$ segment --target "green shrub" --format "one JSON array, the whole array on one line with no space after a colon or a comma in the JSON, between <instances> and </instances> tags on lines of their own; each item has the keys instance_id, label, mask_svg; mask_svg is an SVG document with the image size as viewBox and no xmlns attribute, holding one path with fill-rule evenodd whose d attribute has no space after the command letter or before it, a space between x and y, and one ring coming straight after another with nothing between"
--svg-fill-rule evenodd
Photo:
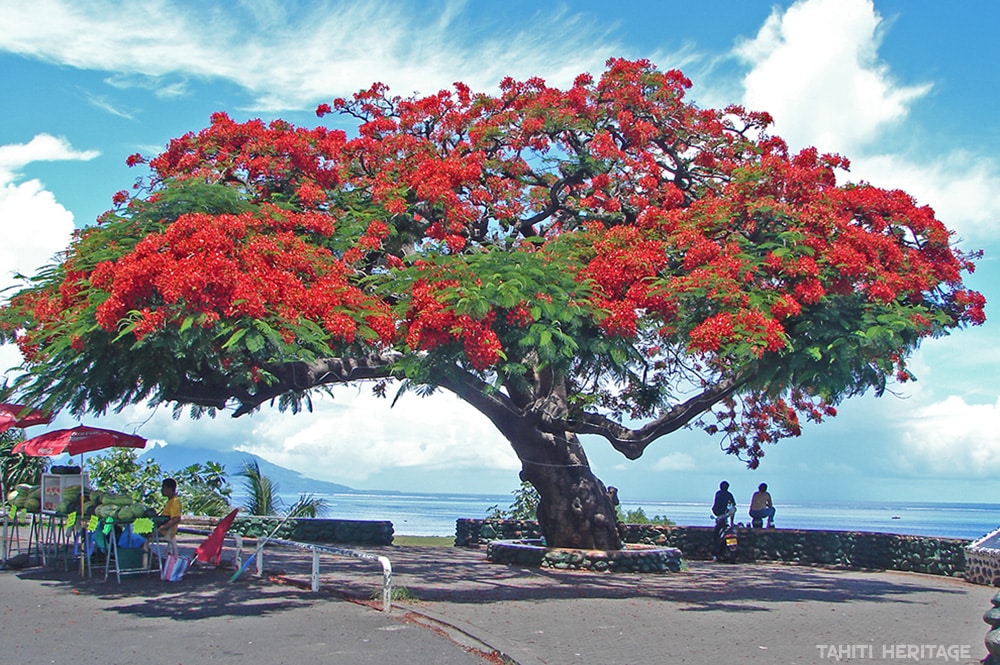
<instances>
[{"instance_id":1,"label":"green shrub","mask_svg":"<svg viewBox=\"0 0 1000 665\"><path fill-rule=\"evenodd\" d=\"M664 516L656 515L652 517L648 517L642 507L629 510L623 513L620 507L615 508L620 522L627 524L651 524L669 526L676 525L673 521Z\"/></svg>"}]
</instances>

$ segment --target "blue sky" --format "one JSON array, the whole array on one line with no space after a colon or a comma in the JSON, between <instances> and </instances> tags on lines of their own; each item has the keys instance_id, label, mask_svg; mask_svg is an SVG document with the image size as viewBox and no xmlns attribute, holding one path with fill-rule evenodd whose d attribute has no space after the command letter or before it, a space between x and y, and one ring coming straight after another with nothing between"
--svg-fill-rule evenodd
<instances>
[{"instance_id":1,"label":"blue sky","mask_svg":"<svg viewBox=\"0 0 1000 665\"><path fill-rule=\"evenodd\" d=\"M503 76L541 76L554 85L567 85L578 72L600 72L607 57L649 57L662 68L681 68L694 82L692 97L704 107L736 102L773 113L777 130L794 148L813 145L851 158L851 179L905 189L936 210L966 250L983 249L987 254L969 283L987 296L987 325L926 343L911 363L919 381L880 399L867 396L842 404L839 416L769 449L760 469L752 473L701 433L681 432L652 445L641 460L628 462L599 439L585 441L592 465L605 482L619 486L625 499L706 500L723 477L745 501L759 482L768 482L777 502L859 500L1000 501L1000 334L993 304L1000 301L1000 182L996 26L1000 10L992 0L946 3L921 0L850 0L667 2L363 2L84 2L0 0L0 230L0 287L10 284L13 271L32 272L65 245L73 227L87 225L109 206L113 192L130 186L137 174L123 165L129 153L156 154L171 138L205 126L212 111L224 110L236 119L282 117L296 124L315 125L315 106L382 80L397 94L430 93L461 79L477 90L492 90ZM320 402L314 413L294 415L265 411L239 419L172 420L168 408L153 412L141 405L86 423L137 431L152 441L220 449L245 449L310 476L362 488L506 494L517 485L517 460L486 419L446 395L426 401L410 395L392 410L361 387ZM0 369L17 364L16 351L2 347Z\"/></svg>"}]
</instances>

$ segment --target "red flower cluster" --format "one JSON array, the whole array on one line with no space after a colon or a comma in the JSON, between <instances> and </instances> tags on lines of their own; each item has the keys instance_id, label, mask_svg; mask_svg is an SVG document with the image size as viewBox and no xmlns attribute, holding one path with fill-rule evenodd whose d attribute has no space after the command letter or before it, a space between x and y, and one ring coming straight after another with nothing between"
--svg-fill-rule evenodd
<instances>
[{"instance_id":1,"label":"red flower cluster","mask_svg":"<svg viewBox=\"0 0 1000 665\"><path fill-rule=\"evenodd\" d=\"M460 288L457 280L444 280L433 282L418 280L412 288L412 303L405 319L406 329L406 343L411 349L429 351L461 340L464 353L475 370L484 370L496 364L503 355L503 348L499 338L492 327L494 317L492 313L485 320L476 320L466 315L458 315L446 302L449 290Z\"/></svg>"},{"instance_id":2,"label":"red flower cluster","mask_svg":"<svg viewBox=\"0 0 1000 665\"><path fill-rule=\"evenodd\" d=\"M753 356L762 357L766 351L778 351L786 347L787 342L784 329L780 323L756 310L743 309L734 313L724 312L714 315L692 329L689 336L691 350L702 353L711 353L720 351L723 347L745 344L750 345Z\"/></svg>"},{"instance_id":3,"label":"red flower cluster","mask_svg":"<svg viewBox=\"0 0 1000 665\"><path fill-rule=\"evenodd\" d=\"M182 328L222 346L239 329L272 329L288 348L301 343L312 353L338 353L382 345L501 375L533 354L569 373L580 371L594 388L578 402L600 404L615 414L651 414L672 400L677 382L720 380L771 362L806 366L836 339L855 345L849 361L867 365L878 380L905 369L905 358L923 335L985 320L983 297L961 285L976 256L959 253L936 215L904 193L863 185L838 185L835 170L847 168L847 160L808 149L791 155L782 139L768 135L769 115L737 107L701 110L684 100L691 83L678 71L659 72L649 61L612 59L601 76L580 75L567 91L549 87L542 79L503 80L496 95L474 94L463 84L425 97L393 98L382 84L316 108L318 117L334 112L358 119L357 132L296 128L285 122L235 122L222 112L212 116L209 128L176 139L150 163L149 195L117 192L100 225L78 236L60 272L44 286L19 293L2 313L5 337L16 336L30 363L53 354L99 330L133 335L133 341ZM732 407L749 429L726 423L736 450L749 450L753 460L768 437L796 434L796 413L816 418L829 413L821 400L786 394L787 403L759 396ZM817 394L845 394L866 386L826 384L823 372L808 374ZM227 357L227 370L266 380L266 372L249 360ZM871 335L885 343L860 344L843 329L869 329L886 325Z\"/></svg>"},{"instance_id":4,"label":"red flower cluster","mask_svg":"<svg viewBox=\"0 0 1000 665\"><path fill-rule=\"evenodd\" d=\"M335 340L346 343L354 342L359 321L386 316L387 309L349 283L350 271L327 250L307 244L294 231L314 227L311 215L285 214L273 209L268 215L182 215L161 234L150 234L137 244L135 250L117 261L98 264L89 278L92 286L107 292L108 298L96 308L96 323L111 332L134 311L137 321L133 332L139 340L169 324L180 325L187 317L200 315L205 326L221 319L266 319L274 316L291 324L307 319L319 322Z\"/></svg>"}]
</instances>

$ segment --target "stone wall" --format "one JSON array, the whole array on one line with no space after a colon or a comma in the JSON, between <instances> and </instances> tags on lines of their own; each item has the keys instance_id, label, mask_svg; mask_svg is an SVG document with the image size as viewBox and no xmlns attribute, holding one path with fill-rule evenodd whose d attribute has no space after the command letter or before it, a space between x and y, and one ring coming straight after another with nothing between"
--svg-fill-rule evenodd
<instances>
[{"instance_id":1,"label":"stone wall","mask_svg":"<svg viewBox=\"0 0 1000 665\"><path fill-rule=\"evenodd\" d=\"M392 521L368 521L316 518L294 518L288 520L278 528L273 537L282 539L321 544L337 544L392 545L394 533ZM277 528L283 518L274 516L237 516L230 530L246 537L259 538L268 535ZM189 517L185 516L181 524L185 527L211 529L219 518L210 519Z\"/></svg>"},{"instance_id":2,"label":"stone wall","mask_svg":"<svg viewBox=\"0 0 1000 665\"><path fill-rule=\"evenodd\" d=\"M656 573L679 572L683 565L682 553L676 548L636 545L618 551L586 550L544 547L539 540L526 539L513 541L493 540L487 546L487 559L492 562L520 566L532 566L568 570L585 570L631 573Z\"/></svg>"},{"instance_id":3,"label":"stone wall","mask_svg":"<svg viewBox=\"0 0 1000 665\"><path fill-rule=\"evenodd\" d=\"M974 583L989 586L1000 586L1000 550L971 547L966 552L966 567L965 578Z\"/></svg>"},{"instance_id":4,"label":"stone wall","mask_svg":"<svg viewBox=\"0 0 1000 665\"><path fill-rule=\"evenodd\" d=\"M495 539L514 540L524 539L536 540L541 538L541 531L536 521L517 520L457 519L456 524L456 546L471 547L486 544Z\"/></svg>"},{"instance_id":5,"label":"stone wall","mask_svg":"<svg viewBox=\"0 0 1000 665\"><path fill-rule=\"evenodd\" d=\"M970 541L964 540L865 532L738 528L741 559L746 562L759 561L780 561L804 564L818 564L858 568L899 570L951 576L963 576L966 568L965 549ZM624 525L624 542L678 548L688 560L709 560L713 553L713 527L669 527L657 525ZM539 538L538 528L535 522L461 519L456 522L456 546L480 546L496 538L505 539Z\"/></svg>"}]
</instances>

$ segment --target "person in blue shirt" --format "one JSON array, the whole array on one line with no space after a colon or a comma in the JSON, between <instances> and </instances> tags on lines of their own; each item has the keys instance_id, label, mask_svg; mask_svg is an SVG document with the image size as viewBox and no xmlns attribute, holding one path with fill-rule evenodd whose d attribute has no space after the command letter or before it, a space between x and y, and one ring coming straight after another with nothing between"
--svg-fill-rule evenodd
<instances>
[{"instance_id":1,"label":"person in blue shirt","mask_svg":"<svg viewBox=\"0 0 1000 665\"><path fill-rule=\"evenodd\" d=\"M720 484L720 489L716 492L712 509L713 514L717 519L726 514L730 509L736 507L736 502L734 496L729 491L729 483L723 480ZM734 523L735 510L733 510L729 517L730 525Z\"/></svg>"}]
</instances>

